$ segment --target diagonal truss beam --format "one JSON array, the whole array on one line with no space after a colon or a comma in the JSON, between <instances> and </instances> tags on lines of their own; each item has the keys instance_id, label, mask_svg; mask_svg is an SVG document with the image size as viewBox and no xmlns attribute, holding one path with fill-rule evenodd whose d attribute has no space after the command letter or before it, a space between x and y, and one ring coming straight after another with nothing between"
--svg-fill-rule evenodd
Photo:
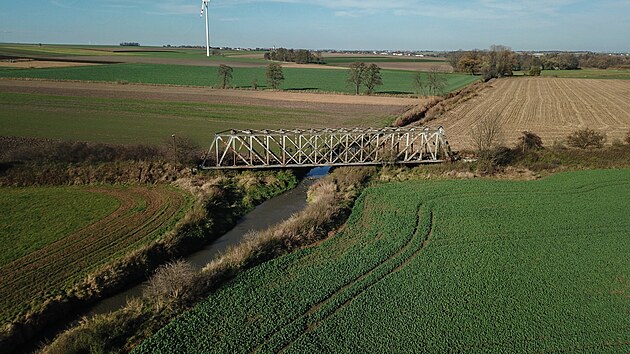
<instances>
[{"instance_id":1,"label":"diagonal truss beam","mask_svg":"<svg viewBox=\"0 0 630 354\"><path fill-rule=\"evenodd\" d=\"M230 130L215 134L214 139L201 167L205 169L239 169L360 165L409 164L441 162L451 158L451 152L444 129L440 127L434 129L426 128L384 128L380 129L366 128L342 129L301 129L279 130Z\"/></svg>"}]
</instances>

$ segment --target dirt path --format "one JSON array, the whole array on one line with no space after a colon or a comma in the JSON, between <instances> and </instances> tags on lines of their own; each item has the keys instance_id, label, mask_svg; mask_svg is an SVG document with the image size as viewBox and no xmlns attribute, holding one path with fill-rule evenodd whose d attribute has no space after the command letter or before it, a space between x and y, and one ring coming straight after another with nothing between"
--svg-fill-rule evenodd
<instances>
[{"instance_id":1,"label":"dirt path","mask_svg":"<svg viewBox=\"0 0 630 354\"><path fill-rule=\"evenodd\" d=\"M401 113L406 107L419 103L419 99L393 97L361 96L288 92L233 90L224 90L196 87L187 87L140 85L133 84L123 85L108 83L97 83L50 81L0 79L0 92L44 94L69 96L129 99L140 99L179 102L193 102L217 104L257 106L300 109L306 109L329 112L345 112L389 115Z\"/></svg>"}]
</instances>

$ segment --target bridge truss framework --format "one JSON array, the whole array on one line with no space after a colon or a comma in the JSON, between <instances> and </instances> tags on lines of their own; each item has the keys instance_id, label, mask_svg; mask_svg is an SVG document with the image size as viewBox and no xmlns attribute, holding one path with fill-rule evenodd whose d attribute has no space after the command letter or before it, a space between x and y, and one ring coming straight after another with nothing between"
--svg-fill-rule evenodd
<instances>
[{"instance_id":1,"label":"bridge truss framework","mask_svg":"<svg viewBox=\"0 0 630 354\"><path fill-rule=\"evenodd\" d=\"M228 130L216 134L202 165L203 169L240 169L302 167L402 164L438 163L450 159L452 154L443 128L385 128L379 129L365 128L343 129L301 129L279 130Z\"/></svg>"}]
</instances>

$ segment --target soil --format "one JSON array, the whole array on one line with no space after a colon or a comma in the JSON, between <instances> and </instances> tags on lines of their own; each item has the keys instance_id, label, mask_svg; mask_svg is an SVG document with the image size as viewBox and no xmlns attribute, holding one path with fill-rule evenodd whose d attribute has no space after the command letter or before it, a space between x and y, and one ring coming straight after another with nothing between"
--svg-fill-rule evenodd
<instances>
[{"instance_id":1,"label":"soil","mask_svg":"<svg viewBox=\"0 0 630 354\"><path fill-rule=\"evenodd\" d=\"M102 65L97 63L89 63L53 61L24 60L11 61L7 60L2 60L4 61L0 61L0 67L17 68L21 69L38 68L55 68L66 67L85 66Z\"/></svg>"}]
</instances>

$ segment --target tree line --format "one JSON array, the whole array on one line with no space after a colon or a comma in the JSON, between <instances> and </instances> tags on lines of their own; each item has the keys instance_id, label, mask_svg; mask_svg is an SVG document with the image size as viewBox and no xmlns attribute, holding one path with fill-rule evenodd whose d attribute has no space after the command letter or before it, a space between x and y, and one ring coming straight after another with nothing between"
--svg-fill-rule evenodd
<instances>
[{"instance_id":1,"label":"tree line","mask_svg":"<svg viewBox=\"0 0 630 354\"><path fill-rule=\"evenodd\" d=\"M287 62L294 62L300 64L309 64L307 63L323 64L325 63L321 53L302 49L297 50L291 49L282 48L278 48L267 52L264 55L264 59L269 60Z\"/></svg>"},{"instance_id":2,"label":"tree line","mask_svg":"<svg viewBox=\"0 0 630 354\"><path fill-rule=\"evenodd\" d=\"M584 67L604 69L611 68L630 68L630 57L622 55L615 55L588 53L581 54L567 53L548 53L541 55L535 55L528 53L515 53L509 47L501 45L493 45L487 50L457 51L447 54L447 60L456 72L468 73L472 75L481 75L486 81L492 78L508 76L512 76L514 71L523 71L533 76L540 75L541 70L578 70Z\"/></svg>"}]
</instances>

